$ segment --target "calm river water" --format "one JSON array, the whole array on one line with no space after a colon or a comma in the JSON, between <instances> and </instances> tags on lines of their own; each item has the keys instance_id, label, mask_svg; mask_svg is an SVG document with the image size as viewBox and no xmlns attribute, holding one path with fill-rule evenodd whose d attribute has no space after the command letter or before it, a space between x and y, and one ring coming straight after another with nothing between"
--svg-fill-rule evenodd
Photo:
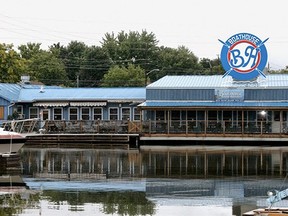
<instances>
[{"instance_id":1,"label":"calm river water","mask_svg":"<svg viewBox=\"0 0 288 216\"><path fill-rule=\"evenodd\" d=\"M3 173L0 177L0 215L43 215L47 216L90 215L137 215L166 216L173 215L230 216L234 215L240 216L245 212L256 208L267 207L267 190L282 190L288 188L286 173L288 165L288 147L255 147L196 146L192 147L143 147L139 150L79 149L59 148L55 149L21 148L20 170ZM280 201L277 206L288 206L287 201Z\"/></svg>"}]
</instances>

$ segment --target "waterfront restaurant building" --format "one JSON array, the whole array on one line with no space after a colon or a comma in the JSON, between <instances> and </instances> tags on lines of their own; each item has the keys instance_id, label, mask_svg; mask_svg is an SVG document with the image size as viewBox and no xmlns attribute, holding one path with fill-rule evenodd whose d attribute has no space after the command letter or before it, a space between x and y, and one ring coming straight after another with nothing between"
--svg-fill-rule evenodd
<instances>
[{"instance_id":1,"label":"waterfront restaurant building","mask_svg":"<svg viewBox=\"0 0 288 216\"><path fill-rule=\"evenodd\" d=\"M128 121L128 129L124 132L139 134L140 140L147 141L171 140L204 141L230 141L259 142L265 144L271 141L285 143L288 139L288 74L269 74L265 77L261 76L249 81L238 81L229 76L214 75L204 76L195 75L179 76L166 76L144 88L68 88L12 84L0 84L0 114L1 122L6 121L8 117L17 112L19 119L26 119L37 118L42 121L61 122L67 126L66 122L82 123L81 132L102 133L92 127L96 120L99 127L99 121L116 122ZM120 133L121 131L115 129L112 133ZM79 128L75 130L79 133Z\"/></svg>"},{"instance_id":2,"label":"waterfront restaurant building","mask_svg":"<svg viewBox=\"0 0 288 216\"><path fill-rule=\"evenodd\" d=\"M33 119L38 119L43 122L48 120L57 122L62 121L88 122L97 121L119 121L124 120L139 121L141 113L137 108L137 105L145 101L145 88L71 88L67 88L51 86L45 86L25 84L6 84L2 83L0 86L0 123L12 119L18 120Z\"/></svg>"},{"instance_id":3,"label":"waterfront restaurant building","mask_svg":"<svg viewBox=\"0 0 288 216\"><path fill-rule=\"evenodd\" d=\"M141 140L155 140L164 138L158 134L166 134L166 140L175 140L224 141L288 141L287 130L288 126L287 121L288 99L288 75L284 74L276 74L274 75L260 76L251 81L238 81L229 76L224 77L220 75L206 76L166 76L146 87L146 101L138 106L145 114L145 118L143 124L144 135Z\"/></svg>"}]
</instances>

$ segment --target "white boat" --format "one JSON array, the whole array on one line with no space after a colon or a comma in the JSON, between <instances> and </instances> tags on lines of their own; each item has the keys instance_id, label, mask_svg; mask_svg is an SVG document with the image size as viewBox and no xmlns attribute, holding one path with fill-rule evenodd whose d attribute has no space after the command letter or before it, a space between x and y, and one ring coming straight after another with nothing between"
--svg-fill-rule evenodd
<instances>
[{"instance_id":1,"label":"white boat","mask_svg":"<svg viewBox=\"0 0 288 216\"><path fill-rule=\"evenodd\" d=\"M11 154L16 153L21 149L24 144L26 139L25 136L22 135L18 133L10 131L5 131L4 129L0 127L0 155L4 156L7 155Z\"/></svg>"},{"instance_id":2,"label":"white boat","mask_svg":"<svg viewBox=\"0 0 288 216\"><path fill-rule=\"evenodd\" d=\"M0 177L0 196L3 195L10 194L10 195L27 191L28 187L20 175L3 175L1 176Z\"/></svg>"}]
</instances>

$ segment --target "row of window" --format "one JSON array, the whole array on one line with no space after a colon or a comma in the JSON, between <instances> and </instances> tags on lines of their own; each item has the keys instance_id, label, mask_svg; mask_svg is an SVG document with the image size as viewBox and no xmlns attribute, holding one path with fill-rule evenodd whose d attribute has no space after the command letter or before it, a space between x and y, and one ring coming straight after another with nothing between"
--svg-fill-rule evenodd
<instances>
[{"instance_id":1,"label":"row of window","mask_svg":"<svg viewBox=\"0 0 288 216\"><path fill-rule=\"evenodd\" d=\"M258 110L229 110L225 111L221 110L208 110L206 114L204 110L197 110L193 111L185 110L173 110L169 111L155 111L155 116L157 120L168 120L166 119L175 120L203 120L207 119L209 121L241 121L243 120L248 122L253 120L258 121L264 120L269 121L286 121L288 118L288 112L283 110L284 111L276 110L272 111ZM205 119L205 115L207 115L206 117Z\"/></svg>"},{"instance_id":2,"label":"row of window","mask_svg":"<svg viewBox=\"0 0 288 216\"><path fill-rule=\"evenodd\" d=\"M86 107L79 108L75 107L72 107L68 108L68 120L104 120L103 115L103 108L99 107L92 107L94 108ZM129 107L116 108L110 107L112 108L108 108L108 120L126 120L131 119L134 121L139 121L141 113L140 112L135 106L133 109L133 116L131 116L131 108ZM55 120L62 120L64 119L63 114L63 108L59 107L56 107L52 109L52 119ZM37 107L30 107L29 110L29 118L38 118L39 116L39 108ZM50 116L50 110L45 109L42 111L42 115L46 115ZM48 118L43 118L46 119Z\"/></svg>"}]
</instances>

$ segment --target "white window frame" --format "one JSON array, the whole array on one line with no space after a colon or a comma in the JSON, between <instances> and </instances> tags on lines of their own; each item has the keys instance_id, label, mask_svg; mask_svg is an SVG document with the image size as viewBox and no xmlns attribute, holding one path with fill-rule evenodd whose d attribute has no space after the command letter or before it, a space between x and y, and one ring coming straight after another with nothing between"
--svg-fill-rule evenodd
<instances>
[{"instance_id":1,"label":"white window frame","mask_svg":"<svg viewBox=\"0 0 288 216\"><path fill-rule=\"evenodd\" d=\"M19 114L23 114L23 105L17 105L16 108L16 112ZM19 109L20 109L20 110L19 111Z\"/></svg>"},{"instance_id":2,"label":"white window frame","mask_svg":"<svg viewBox=\"0 0 288 216\"><path fill-rule=\"evenodd\" d=\"M142 114L141 110L136 107L134 107L133 110L133 121L141 121ZM139 119L134 118L137 116L139 116Z\"/></svg>"},{"instance_id":3,"label":"white window frame","mask_svg":"<svg viewBox=\"0 0 288 216\"><path fill-rule=\"evenodd\" d=\"M80 111L81 120L91 120L91 111L90 107L82 107L81 106ZM86 109L88 110L88 119L83 119L83 110L87 110ZM86 116L87 116L86 112L85 115Z\"/></svg>"},{"instance_id":4,"label":"white window frame","mask_svg":"<svg viewBox=\"0 0 288 216\"><path fill-rule=\"evenodd\" d=\"M77 111L77 116L76 120L79 120L79 108L75 107L69 107L68 112L68 119L71 120L70 116L71 118L71 109L76 109ZM75 114L72 115L75 116ZM74 120L74 119L73 118L73 120Z\"/></svg>"},{"instance_id":5,"label":"white window frame","mask_svg":"<svg viewBox=\"0 0 288 216\"><path fill-rule=\"evenodd\" d=\"M127 110L125 109L129 110L129 116L128 117L130 121L131 117L131 108L129 107L121 107L121 120L129 120L126 118L127 119L123 119L123 116L125 115L126 117L126 114L124 114L123 115L123 110Z\"/></svg>"},{"instance_id":6,"label":"white window frame","mask_svg":"<svg viewBox=\"0 0 288 216\"><path fill-rule=\"evenodd\" d=\"M39 108L37 107L29 107L29 118L39 118ZM31 109L35 109L37 114L36 113L36 117L31 117ZM33 113L33 115L34 115L34 114Z\"/></svg>"},{"instance_id":7,"label":"white window frame","mask_svg":"<svg viewBox=\"0 0 288 216\"><path fill-rule=\"evenodd\" d=\"M103 120L103 108L99 107L94 107L92 108L92 112L93 118L92 116L93 120L98 120L98 119L101 120ZM96 110L101 110L101 116L102 117L98 118L95 119L95 114L96 116L95 111ZM97 115L99 115L98 113Z\"/></svg>"},{"instance_id":8,"label":"white window frame","mask_svg":"<svg viewBox=\"0 0 288 216\"><path fill-rule=\"evenodd\" d=\"M54 107L53 110L53 120L63 120L63 108L61 107ZM61 110L61 114L60 119L55 119L55 110ZM58 114L57 115L58 117Z\"/></svg>"},{"instance_id":9,"label":"white window frame","mask_svg":"<svg viewBox=\"0 0 288 216\"><path fill-rule=\"evenodd\" d=\"M20 119L24 119L25 117L23 111L23 105L17 105L16 107L16 111L18 115L19 120Z\"/></svg>"},{"instance_id":10,"label":"white window frame","mask_svg":"<svg viewBox=\"0 0 288 216\"><path fill-rule=\"evenodd\" d=\"M114 120L119 120L119 108L117 107L110 107L108 110L108 120L111 120L111 110L117 110L117 119ZM114 114L113 115L114 117Z\"/></svg>"}]
</instances>

